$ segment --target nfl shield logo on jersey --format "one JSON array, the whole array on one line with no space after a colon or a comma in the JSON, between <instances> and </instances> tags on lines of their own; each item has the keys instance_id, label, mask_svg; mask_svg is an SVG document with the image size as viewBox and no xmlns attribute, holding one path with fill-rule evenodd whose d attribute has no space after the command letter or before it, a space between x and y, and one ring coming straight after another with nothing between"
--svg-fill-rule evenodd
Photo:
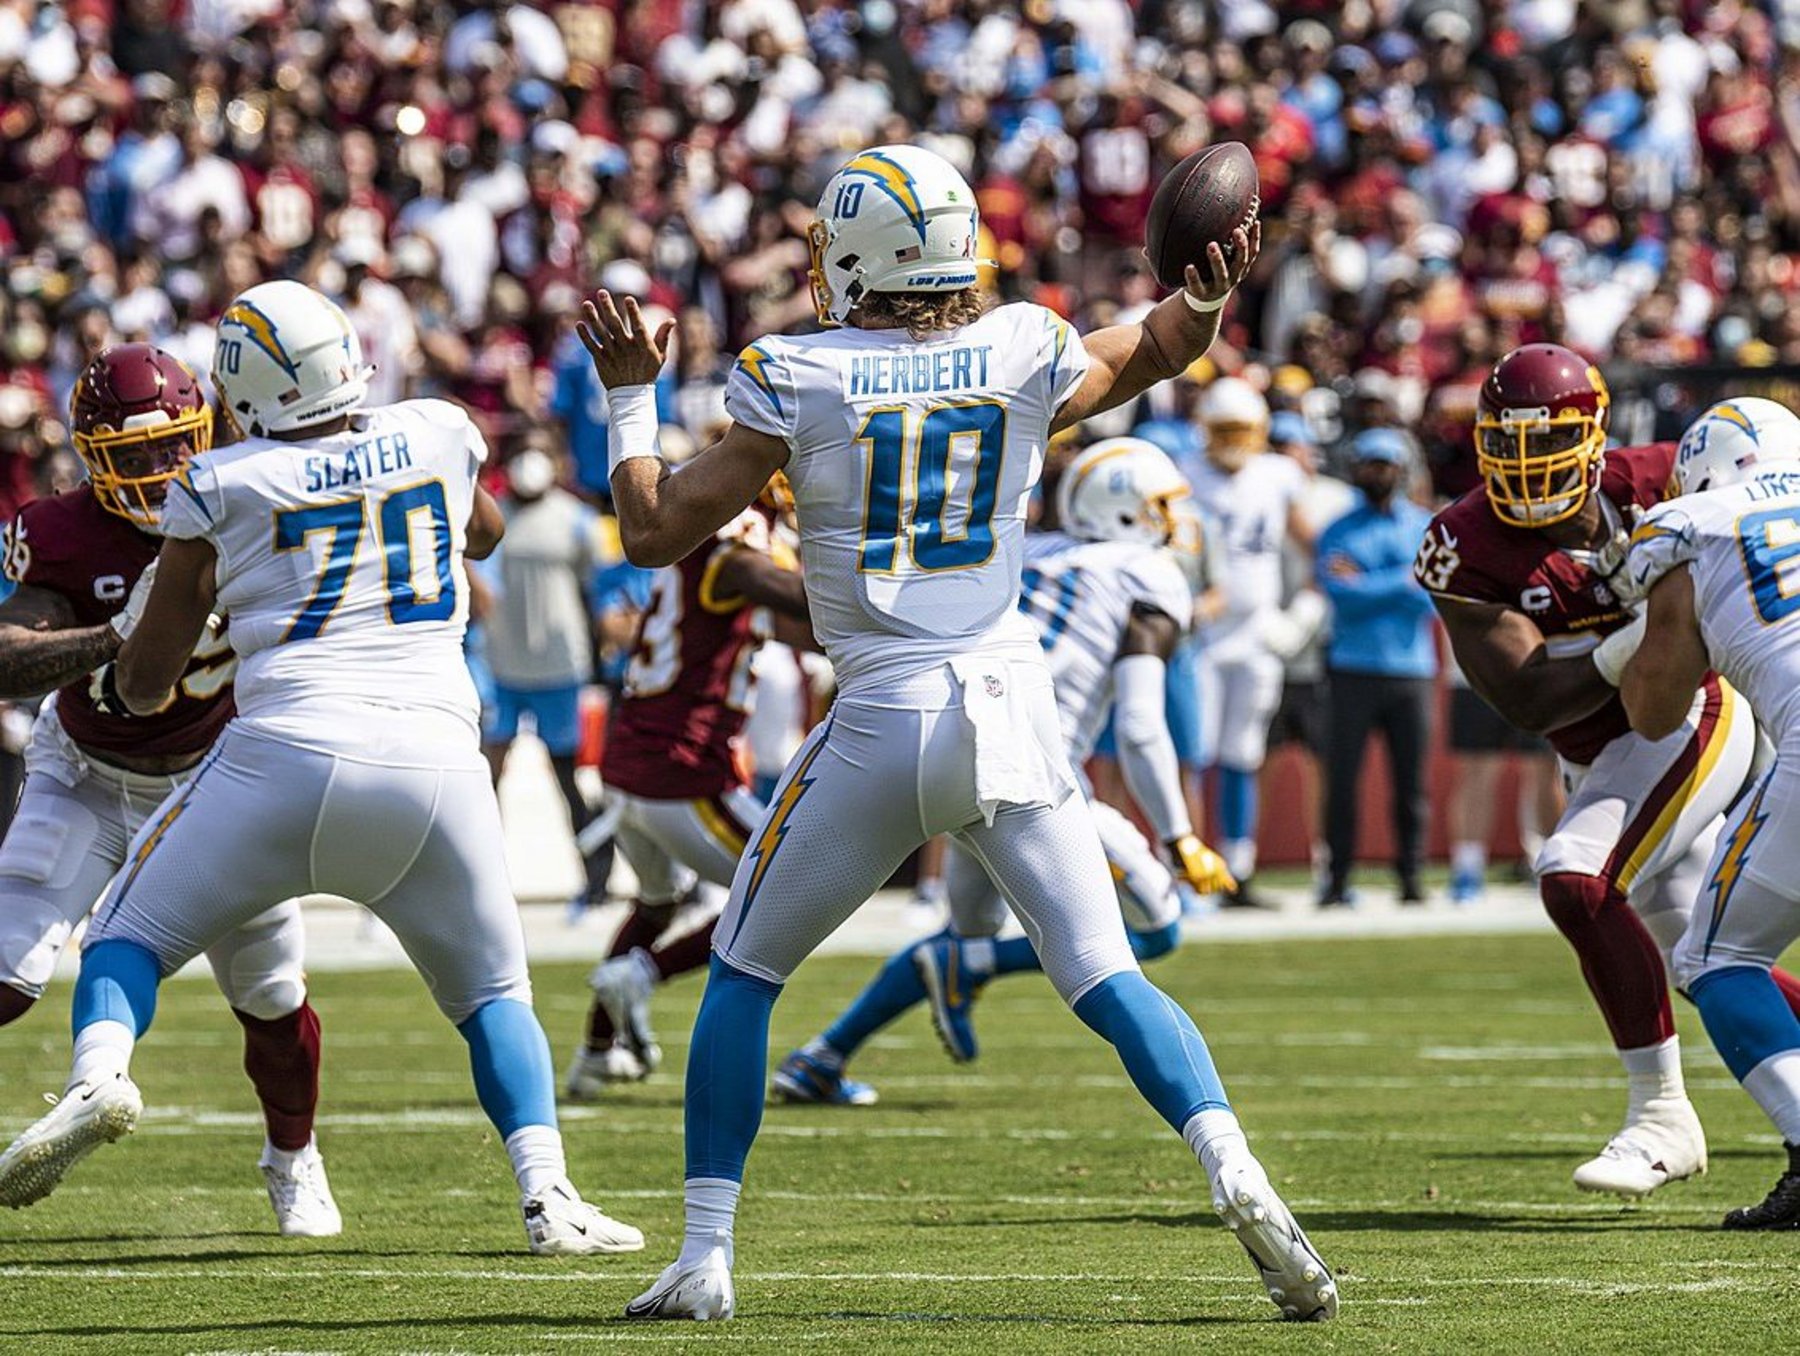
<instances>
[{"instance_id":1,"label":"nfl shield logo on jersey","mask_svg":"<svg viewBox=\"0 0 1800 1356\"><path fill-rule=\"evenodd\" d=\"M1000 678L992 674L983 674L984 689L990 698L999 698L1005 693L1004 684Z\"/></svg>"}]
</instances>

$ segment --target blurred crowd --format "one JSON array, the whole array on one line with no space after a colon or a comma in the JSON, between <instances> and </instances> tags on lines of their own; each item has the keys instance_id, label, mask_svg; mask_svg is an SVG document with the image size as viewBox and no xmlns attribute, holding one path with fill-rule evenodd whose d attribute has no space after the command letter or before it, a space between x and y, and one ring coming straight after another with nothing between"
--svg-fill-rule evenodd
<instances>
[{"instance_id":1,"label":"blurred crowd","mask_svg":"<svg viewBox=\"0 0 1800 1356\"><path fill-rule=\"evenodd\" d=\"M910 0L62 0L0 0L0 514L77 476L61 427L75 372L110 341L146 337L206 369L213 321L234 293L267 277L296 276L342 299L378 372L373 401L446 394L476 410L503 466L528 448L562 459L564 483L604 508L605 402L570 326L580 297L599 285L677 317L679 339L660 387L667 453L704 444L723 421L723 380L736 347L762 332L812 325L804 231L821 184L851 151L882 141L920 141L953 160L977 187L994 292L1047 304L1087 327L1142 313L1158 293L1138 254L1150 198L1165 169L1208 141L1244 140L1261 171L1264 255L1231 307L1221 344L1186 377L1112 417L1102 434L1141 430L1190 467L1203 453L1200 394L1221 373L1255 386L1309 470L1348 477L1357 433L1391 428L1407 438L1415 496L1455 494L1475 483L1468 431L1480 375L1516 343L1549 337L1596 358L1663 366L1800 363L1800 7L1779 0Z\"/></svg>"}]
</instances>

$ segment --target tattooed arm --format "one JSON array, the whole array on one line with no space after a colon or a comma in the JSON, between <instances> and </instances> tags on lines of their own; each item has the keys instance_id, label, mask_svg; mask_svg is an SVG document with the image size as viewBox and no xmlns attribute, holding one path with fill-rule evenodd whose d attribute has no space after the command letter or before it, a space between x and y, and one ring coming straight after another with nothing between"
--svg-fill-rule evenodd
<instances>
[{"instance_id":1,"label":"tattooed arm","mask_svg":"<svg viewBox=\"0 0 1800 1356\"><path fill-rule=\"evenodd\" d=\"M94 671L116 656L122 641L110 624L76 628L73 608L61 595L39 587L21 585L0 607L0 699L23 699L43 695Z\"/></svg>"}]
</instances>

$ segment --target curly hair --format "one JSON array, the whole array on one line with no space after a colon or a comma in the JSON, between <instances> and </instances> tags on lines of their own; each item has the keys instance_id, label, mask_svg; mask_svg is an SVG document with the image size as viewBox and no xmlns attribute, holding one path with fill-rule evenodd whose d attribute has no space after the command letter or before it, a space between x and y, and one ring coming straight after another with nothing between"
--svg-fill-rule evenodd
<instances>
[{"instance_id":1,"label":"curly hair","mask_svg":"<svg viewBox=\"0 0 1800 1356\"><path fill-rule=\"evenodd\" d=\"M871 292L859 302L857 310L865 320L876 319L891 321L894 328L905 328L915 340L964 326L979 318L987 308L987 301L980 289L974 286L953 292Z\"/></svg>"}]
</instances>

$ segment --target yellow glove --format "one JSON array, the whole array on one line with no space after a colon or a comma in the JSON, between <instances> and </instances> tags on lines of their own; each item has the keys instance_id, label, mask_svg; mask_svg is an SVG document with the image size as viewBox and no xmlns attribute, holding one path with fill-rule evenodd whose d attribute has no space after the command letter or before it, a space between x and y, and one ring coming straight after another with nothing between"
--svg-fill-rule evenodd
<instances>
[{"instance_id":1,"label":"yellow glove","mask_svg":"<svg viewBox=\"0 0 1800 1356\"><path fill-rule=\"evenodd\" d=\"M1180 874L1201 895L1229 892L1237 887L1237 883L1220 855L1214 851L1195 835L1188 834L1169 842L1168 847Z\"/></svg>"}]
</instances>

